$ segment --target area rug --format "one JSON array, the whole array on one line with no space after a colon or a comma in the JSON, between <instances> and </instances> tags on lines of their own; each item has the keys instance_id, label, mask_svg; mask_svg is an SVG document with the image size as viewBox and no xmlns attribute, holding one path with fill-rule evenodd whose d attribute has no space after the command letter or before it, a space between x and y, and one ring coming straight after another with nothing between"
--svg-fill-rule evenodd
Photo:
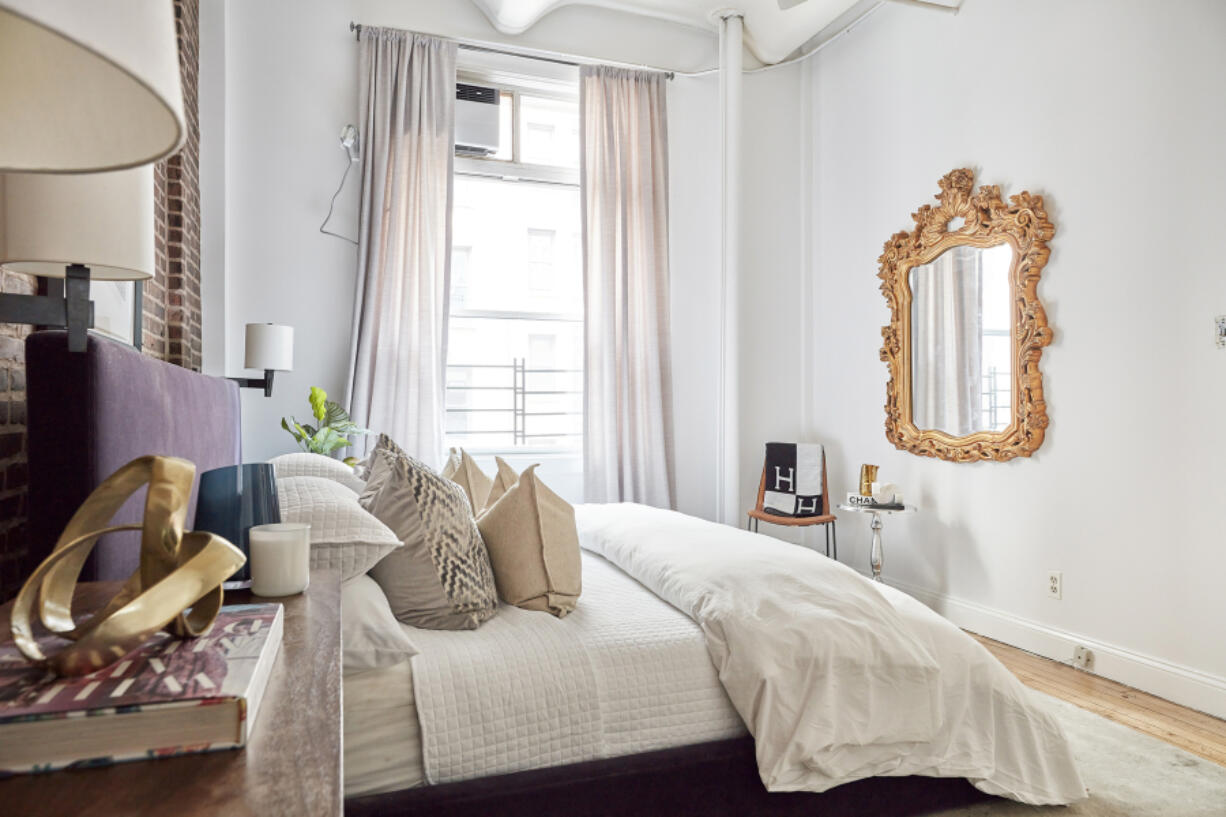
<instances>
[{"instance_id":1,"label":"area rug","mask_svg":"<svg viewBox=\"0 0 1226 817\"><path fill-rule=\"evenodd\" d=\"M1071 817L1226 817L1226 768L1154 738L1052 697L1043 695L1053 711L1057 712L1071 742L1084 780L1090 792L1089 799L1065 808L1036 808L1008 801L994 799L950 810L930 812L935 817L1006 817L1047 814Z\"/></svg>"}]
</instances>

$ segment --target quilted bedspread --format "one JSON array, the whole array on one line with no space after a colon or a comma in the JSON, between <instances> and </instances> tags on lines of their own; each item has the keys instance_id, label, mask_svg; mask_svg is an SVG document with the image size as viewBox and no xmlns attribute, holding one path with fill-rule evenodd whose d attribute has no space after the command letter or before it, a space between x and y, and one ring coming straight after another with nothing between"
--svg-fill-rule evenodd
<instances>
[{"instance_id":1,"label":"quilted bedspread","mask_svg":"<svg viewBox=\"0 0 1226 817\"><path fill-rule=\"evenodd\" d=\"M746 729L723 689L697 624L598 555L583 553L583 590L577 609L564 618L503 605L496 616L476 630L459 632L412 629L411 637L419 652L411 661L421 730L425 780L433 784L653 750L743 735Z\"/></svg>"}]
</instances>

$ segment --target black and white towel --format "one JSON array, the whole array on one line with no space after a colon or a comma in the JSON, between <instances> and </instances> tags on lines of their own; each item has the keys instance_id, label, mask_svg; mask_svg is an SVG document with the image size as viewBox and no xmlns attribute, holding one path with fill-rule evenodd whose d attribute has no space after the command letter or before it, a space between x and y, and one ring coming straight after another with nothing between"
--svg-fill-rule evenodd
<instances>
[{"instance_id":1,"label":"black and white towel","mask_svg":"<svg viewBox=\"0 0 1226 817\"><path fill-rule=\"evenodd\" d=\"M822 482L824 451L820 444L804 444L771 442L766 444L764 510L780 516L805 517L822 515Z\"/></svg>"}]
</instances>

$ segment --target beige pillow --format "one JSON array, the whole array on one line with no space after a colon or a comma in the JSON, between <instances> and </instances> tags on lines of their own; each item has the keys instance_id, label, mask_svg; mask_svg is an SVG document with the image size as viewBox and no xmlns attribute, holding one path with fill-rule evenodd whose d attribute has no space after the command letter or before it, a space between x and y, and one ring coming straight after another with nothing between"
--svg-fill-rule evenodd
<instances>
[{"instance_id":1,"label":"beige pillow","mask_svg":"<svg viewBox=\"0 0 1226 817\"><path fill-rule=\"evenodd\" d=\"M441 473L442 477L450 480L460 486L468 498L471 511L474 515L484 509L492 482L464 449L451 448L449 458Z\"/></svg>"},{"instance_id":2,"label":"beige pillow","mask_svg":"<svg viewBox=\"0 0 1226 817\"><path fill-rule=\"evenodd\" d=\"M561 618L574 609L581 590L581 567L579 543L573 507L550 490L535 473L537 466L533 465L523 472L516 483L478 520L478 526L489 553L499 596L506 602L525 609L546 611Z\"/></svg>"},{"instance_id":3,"label":"beige pillow","mask_svg":"<svg viewBox=\"0 0 1226 817\"><path fill-rule=\"evenodd\" d=\"M369 572L383 590L397 620L422 628L452 630L473 629L495 614L499 602L487 551L473 519L467 498L458 485L439 476L427 466L406 455L398 456L390 449L377 449L361 504L394 532L404 545L390 553L398 558L380 560Z\"/></svg>"},{"instance_id":4,"label":"beige pillow","mask_svg":"<svg viewBox=\"0 0 1226 817\"><path fill-rule=\"evenodd\" d=\"M518 481L519 476L509 464L500 457L495 456L497 467L497 473L492 482L491 488L485 501L483 510L487 510L493 506L502 495Z\"/></svg>"}]
</instances>

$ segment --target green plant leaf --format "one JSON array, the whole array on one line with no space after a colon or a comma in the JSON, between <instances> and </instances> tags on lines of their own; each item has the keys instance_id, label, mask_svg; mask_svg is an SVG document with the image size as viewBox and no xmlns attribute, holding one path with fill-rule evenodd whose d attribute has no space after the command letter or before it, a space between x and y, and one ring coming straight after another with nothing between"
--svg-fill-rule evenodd
<instances>
[{"instance_id":1,"label":"green plant leaf","mask_svg":"<svg viewBox=\"0 0 1226 817\"><path fill-rule=\"evenodd\" d=\"M324 406L325 410L322 420L323 424L329 426L336 428L343 424L352 423L348 414L341 405L333 401L326 401Z\"/></svg>"},{"instance_id":2,"label":"green plant leaf","mask_svg":"<svg viewBox=\"0 0 1226 817\"><path fill-rule=\"evenodd\" d=\"M343 463L351 468L356 466L360 462L359 458L352 456L342 459Z\"/></svg>"},{"instance_id":3,"label":"green plant leaf","mask_svg":"<svg viewBox=\"0 0 1226 817\"><path fill-rule=\"evenodd\" d=\"M284 430L291 434L295 441L301 444L303 437L299 430L296 421L294 424L294 428L291 428L287 419L283 417L281 421L281 425Z\"/></svg>"},{"instance_id":4,"label":"green plant leaf","mask_svg":"<svg viewBox=\"0 0 1226 817\"><path fill-rule=\"evenodd\" d=\"M310 388L309 399L314 417L324 425L328 425L325 420L327 397L326 391L318 387L313 386Z\"/></svg>"},{"instance_id":5,"label":"green plant leaf","mask_svg":"<svg viewBox=\"0 0 1226 817\"><path fill-rule=\"evenodd\" d=\"M334 401L329 401L325 390L312 386L308 397L315 420L319 423L318 427L297 422L296 418L282 418L282 428L291 434L304 450L314 453L329 455L337 449L351 445L350 436L372 433L354 423L344 408Z\"/></svg>"},{"instance_id":6,"label":"green plant leaf","mask_svg":"<svg viewBox=\"0 0 1226 817\"><path fill-rule=\"evenodd\" d=\"M348 444L347 440L333 429L325 426L319 429L311 439L312 450L316 453L327 455L337 448L341 447Z\"/></svg>"},{"instance_id":7,"label":"green plant leaf","mask_svg":"<svg viewBox=\"0 0 1226 817\"><path fill-rule=\"evenodd\" d=\"M295 436L303 450L310 452L312 449L310 443L312 436L304 427L295 420L291 420L294 430L292 432Z\"/></svg>"}]
</instances>

